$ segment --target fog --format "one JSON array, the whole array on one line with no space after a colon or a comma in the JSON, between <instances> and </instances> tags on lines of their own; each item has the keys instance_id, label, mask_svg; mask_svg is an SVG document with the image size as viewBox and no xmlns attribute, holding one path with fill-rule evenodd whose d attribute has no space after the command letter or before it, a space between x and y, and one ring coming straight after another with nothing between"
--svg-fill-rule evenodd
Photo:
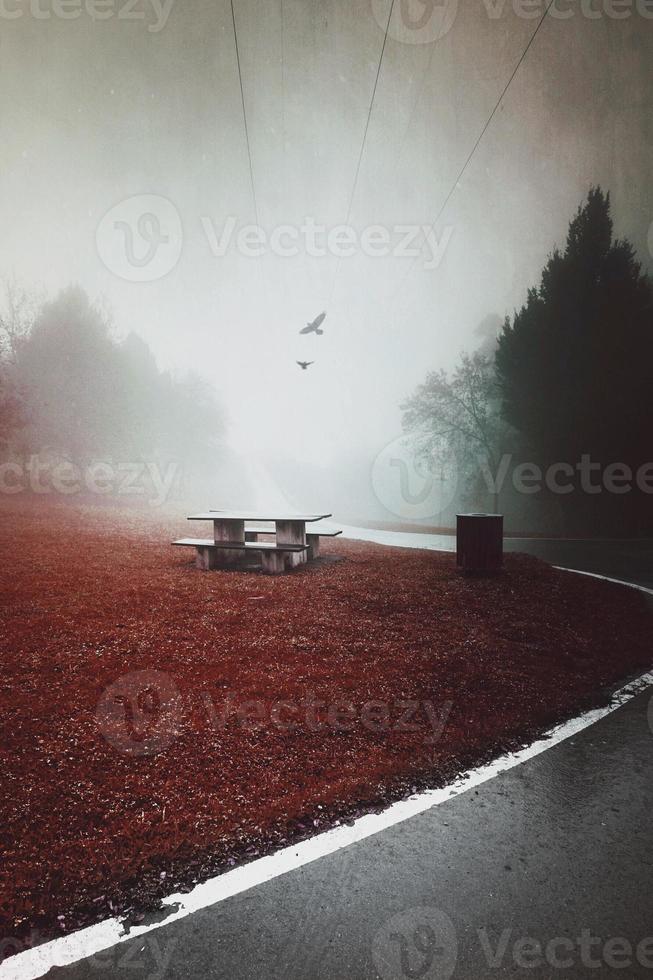
<instances>
[{"instance_id":1,"label":"fog","mask_svg":"<svg viewBox=\"0 0 653 980\"><path fill-rule=\"evenodd\" d=\"M519 306L592 183L611 191L616 234L628 236L646 264L653 207L652 127L649 73L653 50L653 24L633 5L617 20L597 1L592 19L575 3L558 3L572 17L547 17L457 188L454 182L537 25L507 3L462 2L441 8L440 39L408 44L393 27L385 48L357 182L355 178L390 4L367 0L234 0L252 168L250 172L230 3L110 4L107 20L94 20L85 7L64 7L71 19L62 19L55 1L6 0L0 20L0 159L0 270L53 295L72 282L109 304L119 333L137 333L150 347L162 371L199 373L214 385L226 416L226 442L256 483L262 464L283 492L300 484L302 504L354 485L383 446L401 434L400 404L433 368L451 368L462 350L479 346L479 325ZM152 281L132 281L146 271L111 260L102 218L130 220L138 205L116 206L136 196L165 197L171 208L161 214L163 231L182 246L177 262ZM448 204L419 257L309 255L305 222L331 229L348 221L357 232L380 225L396 245L400 226L429 227L453 186ZM237 230L258 222L269 236L282 225L294 229L299 254L248 256L232 242L224 255L213 254L230 217ZM299 336L299 329L325 309L324 336ZM147 252L148 240L134 242L137 255ZM316 362L303 372L296 360Z\"/></svg>"}]
</instances>

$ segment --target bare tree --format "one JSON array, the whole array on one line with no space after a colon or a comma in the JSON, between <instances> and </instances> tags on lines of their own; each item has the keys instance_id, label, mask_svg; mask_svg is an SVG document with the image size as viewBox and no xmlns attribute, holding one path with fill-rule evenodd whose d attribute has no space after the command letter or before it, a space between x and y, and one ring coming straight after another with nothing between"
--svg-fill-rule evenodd
<instances>
[{"instance_id":1,"label":"bare tree","mask_svg":"<svg viewBox=\"0 0 653 980\"><path fill-rule=\"evenodd\" d=\"M496 474L509 431L501 415L499 394L496 386L493 357L477 352L471 355L463 353L459 364L449 376L444 370L431 372L411 397L402 404L404 430L413 437L417 454L434 465L446 458L454 458L460 475L465 475L469 482L478 481L482 473ZM487 488L491 494L494 511L498 510L498 488L494 480L485 480Z\"/></svg>"},{"instance_id":2,"label":"bare tree","mask_svg":"<svg viewBox=\"0 0 653 980\"><path fill-rule=\"evenodd\" d=\"M3 295L0 301L0 451L5 452L11 445L16 434L27 423L27 414L24 393L20 384L17 367L20 348L27 338L33 324L38 306L38 300L35 294L22 287L14 276L0 279L0 291Z\"/></svg>"},{"instance_id":3,"label":"bare tree","mask_svg":"<svg viewBox=\"0 0 653 980\"><path fill-rule=\"evenodd\" d=\"M43 301L43 296L22 286L15 276L5 276L0 279L2 294L0 313L0 355L4 361L15 365L18 359L21 346L25 341L29 334Z\"/></svg>"}]
</instances>

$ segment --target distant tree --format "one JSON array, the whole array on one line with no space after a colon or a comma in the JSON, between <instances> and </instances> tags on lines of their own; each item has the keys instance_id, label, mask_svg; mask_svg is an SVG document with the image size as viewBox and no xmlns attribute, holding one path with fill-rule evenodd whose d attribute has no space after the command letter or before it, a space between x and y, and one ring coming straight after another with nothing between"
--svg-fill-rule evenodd
<instances>
[{"instance_id":1,"label":"distant tree","mask_svg":"<svg viewBox=\"0 0 653 980\"><path fill-rule=\"evenodd\" d=\"M5 451L12 446L15 437L27 422L27 409L17 370L17 360L22 344L27 337L33 323L36 304L36 298L19 284L15 277L0 279L0 451Z\"/></svg>"},{"instance_id":2,"label":"distant tree","mask_svg":"<svg viewBox=\"0 0 653 980\"><path fill-rule=\"evenodd\" d=\"M0 363L0 451L4 451L10 444L13 436L25 423L26 419L25 406L15 379L14 373L7 364Z\"/></svg>"},{"instance_id":3,"label":"distant tree","mask_svg":"<svg viewBox=\"0 0 653 980\"><path fill-rule=\"evenodd\" d=\"M133 332L122 342L115 336L109 314L100 306L92 304L85 292L75 285L61 292L54 300L43 305L30 330L21 333L16 348L16 363L7 359L7 375L15 376L24 392L29 414L23 445L26 452L62 454L81 466L98 459L135 463L149 460L179 464L187 484L217 469L224 431L223 415L212 386L196 376L178 380L159 369L149 346ZM7 398L0 402L0 433L10 425L17 406Z\"/></svg>"},{"instance_id":4,"label":"distant tree","mask_svg":"<svg viewBox=\"0 0 653 980\"><path fill-rule=\"evenodd\" d=\"M167 412L166 378L159 372L154 355L145 341L132 331L120 346L121 364L119 401L121 418L120 429L123 434L121 441L121 451L126 458L136 459L161 453L165 439L165 423L163 417Z\"/></svg>"},{"instance_id":5,"label":"distant tree","mask_svg":"<svg viewBox=\"0 0 653 980\"><path fill-rule=\"evenodd\" d=\"M497 349L498 339L503 327L503 321L501 317L496 314L488 314L480 323L477 327L474 333L478 340L476 349L481 353L493 360Z\"/></svg>"},{"instance_id":6,"label":"distant tree","mask_svg":"<svg viewBox=\"0 0 653 980\"><path fill-rule=\"evenodd\" d=\"M570 224L564 252L554 251L544 268L539 286L529 290L525 305L504 325L495 357L505 419L521 433L526 444L541 462L564 461L575 463L584 454L591 454L597 462L624 462L635 466L650 458L650 420L653 414L653 292L628 240L614 240L609 195L594 187Z\"/></svg>"},{"instance_id":7,"label":"distant tree","mask_svg":"<svg viewBox=\"0 0 653 980\"><path fill-rule=\"evenodd\" d=\"M165 437L168 450L178 458L190 463L208 460L211 466L215 465L216 454L221 451L225 430L223 414L218 402L214 387L205 379L195 373L191 373L181 381L166 378L169 395L167 400L168 409L165 415Z\"/></svg>"},{"instance_id":8,"label":"distant tree","mask_svg":"<svg viewBox=\"0 0 653 980\"><path fill-rule=\"evenodd\" d=\"M28 289L21 284L14 276L0 278L0 356L4 360L16 365L21 347L28 337L34 323L42 298L37 292Z\"/></svg>"},{"instance_id":9,"label":"distant tree","mask_svg":"<svg viewBox=\"0 0 653 980\"><path fill-rule=\"evenodd\" d=\"M482 471L491 479L484 481L486 490L491 494L493 510L498 510L498 492L493 479L498 470L509 429L502 417L494 370L493 358L487 354L477 352L471 355L464 353L458 365L450 375L442 370L430 373L412 396L402 404L404 430L414 438L417 454L434 465L451 457L455 460L459 475L464 475L467 481L478 484Z\"/></svg>"},{"instance_id":10,"label":"distant tree","mask_svg":"<svg viewBox=\"0 0 653 980\"><path fill-rule=\"evenodd\" d=\"M94 457L115 451L123 441L124 431L121 408L121 368L119 351L110 334L110 326L105 316L91 304L83 290L74 286L65 290L42 308L27 339L22 343L18 363L19 373L30 404L30 448L37 453L47 449L64 452L80 465Z\"/></svg>"}]
</instances>

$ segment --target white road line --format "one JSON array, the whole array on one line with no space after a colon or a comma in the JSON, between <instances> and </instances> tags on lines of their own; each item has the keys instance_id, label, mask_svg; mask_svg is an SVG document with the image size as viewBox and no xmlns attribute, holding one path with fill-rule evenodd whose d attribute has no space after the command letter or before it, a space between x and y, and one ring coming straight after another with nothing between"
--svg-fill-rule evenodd
<instances>
[{"instance_id":1,"label":"white road line","mask_svg":"<svg viewBox=\"0 0 653 980\"><path fill-rule=\"evenodd\" d=\"M339 827L215 877L197 886L187 894L172 894L162 900L163 907L171 907L171 913L164 921L133 927L127 934L118 919L113 918L9 957L0 966L0 980L36 980L54 967L66 966L163 927L209 907L385 830L443 803L540 754L601 720L653 685L653 672L647 672L615 693L607 706L589 711L554 728L529 746L501 757L486 765L463 774L458 780L440 789L428 790L391 805L383 813L363 816L352 825ZM627 586L653 596L653 590L597 574L569 569L560 569Z\"/></svg>"},{"instance_id":2,"label":"white road line","mask_svg":"<svg viewBox=\"0 0 653 980\"><path fill-rule=\"evenodd\" d=\"M642 592L653 596L653 589L632 583L624 580L606 576L601 574L569 568L565 566L560 566L556 565L552 566L558 570L593 578L615 584L636 589Z\"/></svg>"}]
</instances>

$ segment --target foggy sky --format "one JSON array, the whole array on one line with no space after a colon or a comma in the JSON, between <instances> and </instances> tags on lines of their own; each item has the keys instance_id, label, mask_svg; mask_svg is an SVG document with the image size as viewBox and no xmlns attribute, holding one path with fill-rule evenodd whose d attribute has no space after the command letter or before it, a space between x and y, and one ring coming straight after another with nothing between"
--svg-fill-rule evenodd
<instances>
[{"instance_id":1,"label":"foggy sky","mask_svg":"<svg viewBox=\"0 0 653 980\"><path fill-rule=\"evenodd\" d=\"M27 0L6 0L4 10L23 9L23 17L0 19L0 157L0 269L53 292L72 281L110 301L120 333L135 330L150 344L162 367L197 370L215 383L230 418L233 446L247 453L276 451L326 462L352 450L370 454L400 433L398 405L432 368L452 366L460 350L477 344L476 328L487 315L511 313L537 279L551 247L564 241L567 222L593 182L611 190L617 233L630 236L644 261L653 209L651 70L653 23L634 12L624 20L582 17L578 3L570 20L547 19L435 232L453 231L440 268L428 271L409 259L276 257L213 256L201 221L209 218L218 233L229 214L245 225L255 221L229 3L176 0L161 31L150 0L133 7L145 20L35 18ZM235 0L258 211L262 226L301 225L307 216L330 227L345 221L383 35L368 0ZM452 28L436 43L410 44L388 39L351 218L353 226L431 223L537 23L515 15L509 2L495 19L480 0L461 0ZM173 203L182 219L185 246L175 270L155 282L126 282L104 267L96 248L96 229L106 212L126 197L161 194ZM329 310L323 338L298 337L298 330L323 309ZM295 359L317 360L308 373L299 372Z\"/></svg>"}]
</instances>

